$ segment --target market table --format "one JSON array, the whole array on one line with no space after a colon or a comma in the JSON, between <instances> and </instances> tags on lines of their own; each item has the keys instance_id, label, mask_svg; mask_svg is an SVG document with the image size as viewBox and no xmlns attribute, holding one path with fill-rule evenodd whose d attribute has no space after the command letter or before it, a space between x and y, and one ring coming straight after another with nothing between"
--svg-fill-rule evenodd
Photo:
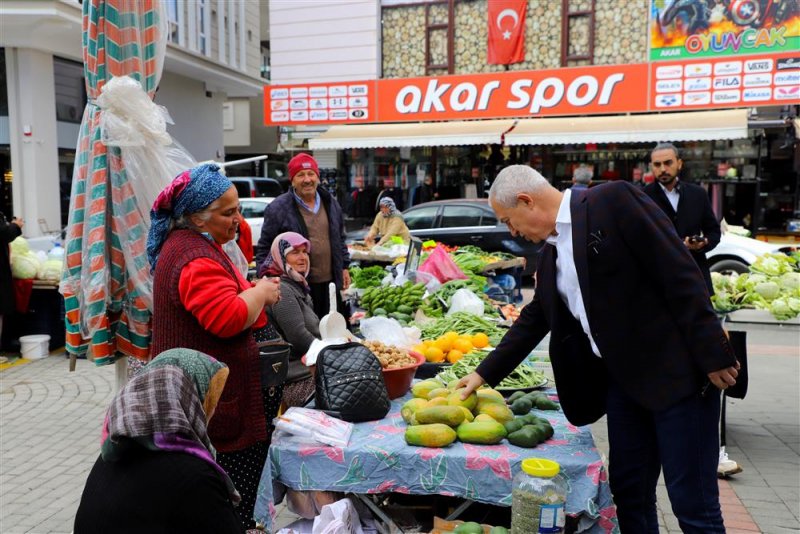
<instances>
[{"instance_id":1,"label":"market table","mask_svg":"<svg viewBox=\"0 0 800 534\"><path fill-rule=\"evenodd\" d=\"M312 491L316 490L344 492L356 494L375 494L392 492L424 495L439 494L503 506L511 506L512 477L520 471L521 460L530 457L548 458L559 462L568 480L569 492L565 512L579 518L579 531L595 533L618 531L616 515L607 478L607 473L588 427L576 427L568 423L562 412L533 410L537 416L548 418L555 431L553 438L533 449L518 448L505 441L498 445L474 445L457 442L446 448L413 447L406 444L404 438L405 424L400 415L401 405L411 397L410 393L393 401L389 414L382 420L356 424L348 446L343 448L312 444L282 435L274 436L260 484L254 515L270 529L275 513L273 498L273 482L297 490ZM555 390L548 390L548 394L555 395Z\"/></svg>"}]
</instances>

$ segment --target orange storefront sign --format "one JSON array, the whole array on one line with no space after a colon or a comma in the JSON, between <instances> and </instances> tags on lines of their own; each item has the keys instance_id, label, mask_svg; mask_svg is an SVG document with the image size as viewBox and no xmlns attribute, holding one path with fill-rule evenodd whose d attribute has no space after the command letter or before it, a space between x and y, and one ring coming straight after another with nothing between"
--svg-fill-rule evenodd
<instances>
[{"instance_id":1,"label":"orange storefront sign","mask_svg":"<svg viewBox=\"0 0 800 534\"><path fill-rule=\"evenodd\" d=\"M462 75L433 78L381 79L378 84L378 115L381 122L456 120L483 118L528 117L558 115L614 113L647 109L647 64L637 64L530 71L520 71L474 75Z\"/></svg>"},{"instance_id":2,"label":"orange storefront sign","mask_svg":"<svg viewBox=\"0 0 800 534\"><path fill-rule=\"evenodd\" d=\"M509 118L528 118L548 116L609 114L767 105L800 104L800 54L781 53L754 56L637 64L576 67L544 70L377 80L264 87L264 120L266 125L354 124Z\"/></svg>"}]
</instances>

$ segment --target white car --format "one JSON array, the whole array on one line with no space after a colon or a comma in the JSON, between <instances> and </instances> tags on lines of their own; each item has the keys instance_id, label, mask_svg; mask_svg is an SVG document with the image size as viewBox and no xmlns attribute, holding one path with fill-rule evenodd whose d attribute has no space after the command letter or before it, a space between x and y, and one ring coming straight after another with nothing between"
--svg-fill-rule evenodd
<instances>
[{"instance_id":1,"label":"white car","mask_svg":"<svg viewBox=\"0 0 800 534\"><path fill-rule=\"evenodd\" d=\"M264 212L267 206L275 197L253 197L251 198L241 198L240 203L241 211L244 218L251 228L254 244L257 242L261 234L261 230L263 225L263 218Z\"/></svg>"},{"instance_id":2,"label":"white car","mask_svg":"<svg viewBox=\"0 0 800 534\"><path fill-rule=\"evenodd\" d=\"M758 256L768 253L781 253L787 245L769 243L734 234L730 232L724 232L718 245L706 254L709 261L709 267L711 272L731 273L729 272L744 273L748 272L750 266Z\"/></svg>"}]
</instances>

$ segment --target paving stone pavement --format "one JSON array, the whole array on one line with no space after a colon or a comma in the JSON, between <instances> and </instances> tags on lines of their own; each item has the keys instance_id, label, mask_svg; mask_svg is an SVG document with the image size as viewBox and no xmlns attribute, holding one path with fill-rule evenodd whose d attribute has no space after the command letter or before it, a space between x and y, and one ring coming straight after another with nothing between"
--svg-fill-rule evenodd
<instances>
[{"instance_id":1,"label":"paving stone pavement","mask_svg":"<svg viewBox=\"0 0 800 534\"><path fill-rule=\"evenodd\" d=\"M70 533L85 480L98 454L101 420L113 395L115 372L114 366L98 367L84 360L78 360L76 372L68 373L68 360L61 354L0 371L0 534ZM800 531L800 328L747 326L751 379L750 391L744 401L728 401L728 453L744 467L744 472L722 483L721 492L730 503L723 504L730 533L751 533L782 534ZM669 508L666 492L662 483L657 489L661 533L681 532ZM592 426L599 448L607 451L604 424ZM280 505L277 526L290 523L294 516ZM733 500L739 500L743 506L737 509ZM754 523L744 522L748 516Z\"/></svg>"}]
</instances>

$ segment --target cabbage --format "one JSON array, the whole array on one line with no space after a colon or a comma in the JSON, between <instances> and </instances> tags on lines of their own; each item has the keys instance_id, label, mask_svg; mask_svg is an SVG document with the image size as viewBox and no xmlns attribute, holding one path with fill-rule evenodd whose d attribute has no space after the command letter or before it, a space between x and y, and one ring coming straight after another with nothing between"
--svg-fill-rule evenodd
<instances>
[{"instance_id":1,"label":"cabbage","mask_svg":"<svg viewBox=\"0 0 800 534\"><path fill-rule=\"evenodd\" d=\"M760 295L763 299L770 301L775 299L779 296L780 292L780 286L776 282L770 281L762 282L758 284L754 287L754 291Z\"/></svg>"},{"instance_id":2,"label":"cabbage","mask_svg":"<svg viewBox=\"0 0 800 534\"><path fill-rule=\"evenodd\" d=\"M12 256L11 265L13 278L22 279L35 279L40 266L40 262L34 253L28 253L26 254L16 254Z\"/></svg>"},{"instance_id":3,"label":"cabbage","mask_svg":"<svg viewBox=\"0 0 800 534\"><path fill-rule=\"evenodd\" d=\"M63 260L59 260L49 259L42 264L38 272L38 278L44 280L60 281L63 267Z\"/></svg>"},{"instance_id":4,"label":"cabbage","mask_svg":"<svg viewBox=\"0 0 800 534\"><path fill-rule=\"evenodd\" d=\"M781 275L778 282L783 290L794 290L800 288L800 273L796 272L788 272Z\"/></svg>"},{"instance_id":5,"label":"cabbage","mask_svg":"<svg viewBox=\"0 0 800 534\"><path fill-rule=\"evenodd\" d=\"M21 236L20 236L11 241L10 246L12 255L19 255L21 256L27 254L30 250L27 240Z\"/></svg>"},{"instance_id":6,"label":"cabbage","mask_svg":"<svg viewBox=\"0 0 800 534\"><path fill-rule=\"evenodd\" d=\"M756 259L750 267L751 272L758 272L773 276L777 276L794 271L794 260L790 257L784 254L780 254L767 253L756 258Z\"/></svg>"},{"instance_id":7,"label":"cabbage","mask_svg":"<svg viewBox=\"0 0 800 534\"><path fill-rule=\"evenodd\" d=\"M792 298L777 298L770 305L769 310L776 319L781 320L788 320L797 316L800 312L800 300Z\"/></svg>"}]
</instances>

